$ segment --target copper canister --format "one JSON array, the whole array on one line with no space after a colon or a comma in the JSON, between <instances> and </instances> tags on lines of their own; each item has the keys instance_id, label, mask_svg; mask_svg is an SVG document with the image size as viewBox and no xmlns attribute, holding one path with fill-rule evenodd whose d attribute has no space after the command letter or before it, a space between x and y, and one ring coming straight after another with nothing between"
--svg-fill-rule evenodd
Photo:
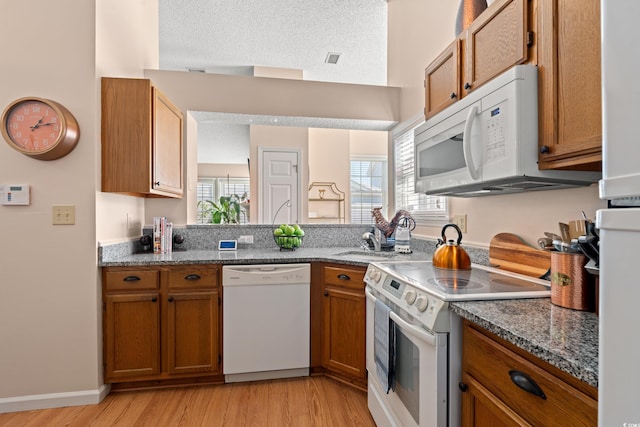
<instances>
[{"instance_id":1,"label":"copper canister","mask_svg":"<svg viewBox=\"0 0 640 427\"><path fill-rule=\"evenodd\" d=\"M556 305L567 308L585 311L594 311L595 307L595 288L594 277L586 271L584 267L588 260L582 253L551 252L551 302Z\"/></svg>"}]
</instances>

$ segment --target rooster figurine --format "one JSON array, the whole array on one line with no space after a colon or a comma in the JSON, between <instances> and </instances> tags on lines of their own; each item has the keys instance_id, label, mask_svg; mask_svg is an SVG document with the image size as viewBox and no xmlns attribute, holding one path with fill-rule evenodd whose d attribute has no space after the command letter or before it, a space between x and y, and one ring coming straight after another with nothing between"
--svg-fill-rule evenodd
<instances>
[{"instance_id":1,"label":"rooster figurine","mask_svg":"<svg viewBox=\"0 0 640 427\"><path fill-rule=\"evenodd\" d=\"M386 238L392 236L402 218L406 218L407 219L414 224L415 228L415 222L410 213L405 210L401 210L397 211L391 221L387 221L384 217L381 212L381 208L372 208L372 216L375 221L375 226L383 233Z\"/></svg>"}]
</instances>

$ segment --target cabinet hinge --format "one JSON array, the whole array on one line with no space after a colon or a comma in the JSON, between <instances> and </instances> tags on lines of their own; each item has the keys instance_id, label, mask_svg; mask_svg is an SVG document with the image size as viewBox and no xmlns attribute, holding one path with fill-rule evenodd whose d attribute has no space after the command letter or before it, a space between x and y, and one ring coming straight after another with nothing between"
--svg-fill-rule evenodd
<instances>
[{"instance_id":1,"label":"cabinet hinge","mask_svg":"<svg viewBox=\"0 0 640 427\"><path fill-rule=\"evenodd\" d=\"M534 34L532 31L528 31L526 34L526 41L527 47L531 47L533 45L534 41Z\"/></svg>"},{"instance_id":2,"label":"cabinet hinge","mask_svg":"<svg viewBox=\"0 0 640 427\"><path fill-rule=\"evenodd\" d=\"M218 299L218 306L221 306L221 298L219 295L217 301Z\"/></svg>"},{"instance_id":3,"label":"cabinet hinge","mask_svg":"<svg viewBox=\"0 0 640 427\"><path fill-rule=\"evenodd\" d=\"M423 87L426 88L426 80L423 80Z\"/></svg>"},{"instance_id":4,"label":"cabinet hinge","mask_svg":"<svg viewBox=\"0 0 640 427\"><path fill-rule=\"evenodd\" d=\"M220 353L218 356L218 364L221 364L222 362L222 357Z\"/></svg>"}]
</instances>

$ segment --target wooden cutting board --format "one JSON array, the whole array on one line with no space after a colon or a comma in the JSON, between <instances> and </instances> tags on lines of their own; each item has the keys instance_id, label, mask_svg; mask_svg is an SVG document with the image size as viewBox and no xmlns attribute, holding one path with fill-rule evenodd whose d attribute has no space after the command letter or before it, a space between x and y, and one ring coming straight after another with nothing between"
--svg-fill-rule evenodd
<instances>
[{"instance_id":1,"label":"wooden cutting board","mask_svg":"<svg viewBox=\"0 0 640 427\"><path fill-rule=\"evenodd\" d=\"M489 249L489 261L492 266L509 271L539 278L545 275L550 268L550 252L539 249L530 245L517 235L510 233L499 233L492 238Z\"/></svg>"}]
</instances>

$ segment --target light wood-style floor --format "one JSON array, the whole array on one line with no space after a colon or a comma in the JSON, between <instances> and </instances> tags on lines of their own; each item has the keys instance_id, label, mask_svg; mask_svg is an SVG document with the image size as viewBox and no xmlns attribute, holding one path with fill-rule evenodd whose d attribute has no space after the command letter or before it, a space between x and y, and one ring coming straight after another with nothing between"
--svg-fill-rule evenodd
<instances>
[{"instance_id":1,"label":"light wood-style floor","mask_svg":"<svg viewBox=\"0 0 640 427\"><path fill-rule=\"evenodd\" d=\"M320 426L324 427L375 426L367 408L367 394L329 378L320 376L311 377L218 385L186 387L145 391L135 391L111 393L100 404L0 414L0 427L83 426L151 426L155 427L174 426L278 426Z\"/></svg>"}]
</instances>

